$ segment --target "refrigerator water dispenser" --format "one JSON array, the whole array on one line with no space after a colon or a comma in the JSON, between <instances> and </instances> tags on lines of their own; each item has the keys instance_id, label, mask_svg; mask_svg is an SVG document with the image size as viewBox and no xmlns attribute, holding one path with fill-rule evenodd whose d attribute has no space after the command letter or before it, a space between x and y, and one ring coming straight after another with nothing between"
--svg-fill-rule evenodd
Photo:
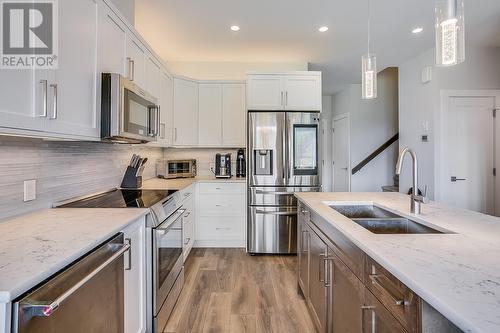
<instances>
[{"instance_id":1,"label":"refrigerator water dispenser","mask_svg":"<svg viewBox=\"0 0 500 333\"><path fill-rule=\"evenodd\" d=\"M271 150L254 150L254 159L255 167L254 165L255 175L272 175L272 165L273 151Z\"/></svg>"}]
</instances>

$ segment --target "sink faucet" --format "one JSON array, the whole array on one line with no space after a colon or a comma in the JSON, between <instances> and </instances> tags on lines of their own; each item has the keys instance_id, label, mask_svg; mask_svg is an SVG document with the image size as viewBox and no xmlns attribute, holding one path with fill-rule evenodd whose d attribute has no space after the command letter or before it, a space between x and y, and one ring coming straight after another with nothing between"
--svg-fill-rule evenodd
<instances>
[{"instance_id":1,"label":"sink faucet","mask_svg":"<svg viewBox=\"0 0 500 333\"><path fill-rule=\"evenodd\" d=\"M415 152L407 147L402 150L399 155L396 167L396 175L400 175L402 170L403 160L407 152L411 155L413 164L412 173L413 171L413 192L410 197L411 203L411 213L417 214L421 214L421 203L428 203L427 194L427 185L424 191L424 195L418 195L418 165L417 156Z\"/></svg>"}]
</instances>

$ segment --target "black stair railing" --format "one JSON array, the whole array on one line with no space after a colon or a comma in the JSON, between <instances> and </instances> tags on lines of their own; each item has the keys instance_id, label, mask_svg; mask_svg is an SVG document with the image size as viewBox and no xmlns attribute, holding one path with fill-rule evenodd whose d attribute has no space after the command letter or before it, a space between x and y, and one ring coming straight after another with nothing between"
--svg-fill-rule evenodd
<instances>
[{"instance_id":1,"label":"black stair railing","mask_svg":"<svg viewBox=\"0 0 500 333\"><path fill-rule=\"evenodd\" d=\"M397 133L391 138L378 148L371 154L352 169L352 175L356 174L358 172L365 166L369 163L390 146L399 139L399 133Z\"/></svg>"}]
</instances>

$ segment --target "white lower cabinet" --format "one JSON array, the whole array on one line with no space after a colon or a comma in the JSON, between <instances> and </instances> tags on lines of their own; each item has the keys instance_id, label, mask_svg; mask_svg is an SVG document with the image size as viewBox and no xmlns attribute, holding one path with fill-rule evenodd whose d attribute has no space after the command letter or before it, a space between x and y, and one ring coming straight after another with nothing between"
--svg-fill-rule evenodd
<instances>
[{"instance_id":1,"label":"white lower cabinet","mask_svg":"<svg viewBox=\"0 0 500 333\"><path fill-rule=\"evenodd\" d=\"M131 250L125 253L124 260L124 265L125 269L124 274L124 319L125 317L124 330L125 333L141 333L146 331L146 287L145 236L145 219L142 218L130 225L123 231L125 240L131 243Z\"/></svg>"},{"instance_id":2,"label":"white lower cabinet","mask_svg":"<svg viewBox=\"0 0 500 333\"><path fill-rule=\"evenodd\" d=\"M195 213L196 215L195 206L195 191L196 187L197 186L193 185L181 191L184 198L183 207L185 210L183 217L183 258L185 262L193 246L195 241Z\"/></svg>"},{"instance_id":3,"label":"white lower cabinet","mask_svg":"<svg viewBox=\"0 0 500 333\"><path fill-rule=\"evenodd\" d=\"M195 231L196 239L196 246L201 247L245 247L246 197L245 195L246 183L202 182L198 183L198 197L196 227Z\"/></svg>"}]
</instances>

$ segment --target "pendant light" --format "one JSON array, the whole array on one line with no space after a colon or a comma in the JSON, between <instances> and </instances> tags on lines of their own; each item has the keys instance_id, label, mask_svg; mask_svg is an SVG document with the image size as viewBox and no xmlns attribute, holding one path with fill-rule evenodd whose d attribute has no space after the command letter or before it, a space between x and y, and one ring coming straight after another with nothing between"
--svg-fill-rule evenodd
<instances>
[{"instance_id":1,"label":"pendant light","mask_svg":"<svg viewBox=\"0 0 500 333\"><path fill-rule=\"evenodd\" d=\"M451 66L459 64L465 60L465 43L464 20L464 0L436 0L435 14L436 46L436 64L439 66Z\"/></svg>"},{"instance_id":2,"label":"pendant light","mask_svg":"<svg viewBox=\"0 0 500 333\"><path fill-rule=\"evenodd\" d=\"M377 74L376 55L370 52L370 13L370 0L368 0L368 53L362 56L362 99L368 100L377 98Z\"/></svg>"}]
</instances>

